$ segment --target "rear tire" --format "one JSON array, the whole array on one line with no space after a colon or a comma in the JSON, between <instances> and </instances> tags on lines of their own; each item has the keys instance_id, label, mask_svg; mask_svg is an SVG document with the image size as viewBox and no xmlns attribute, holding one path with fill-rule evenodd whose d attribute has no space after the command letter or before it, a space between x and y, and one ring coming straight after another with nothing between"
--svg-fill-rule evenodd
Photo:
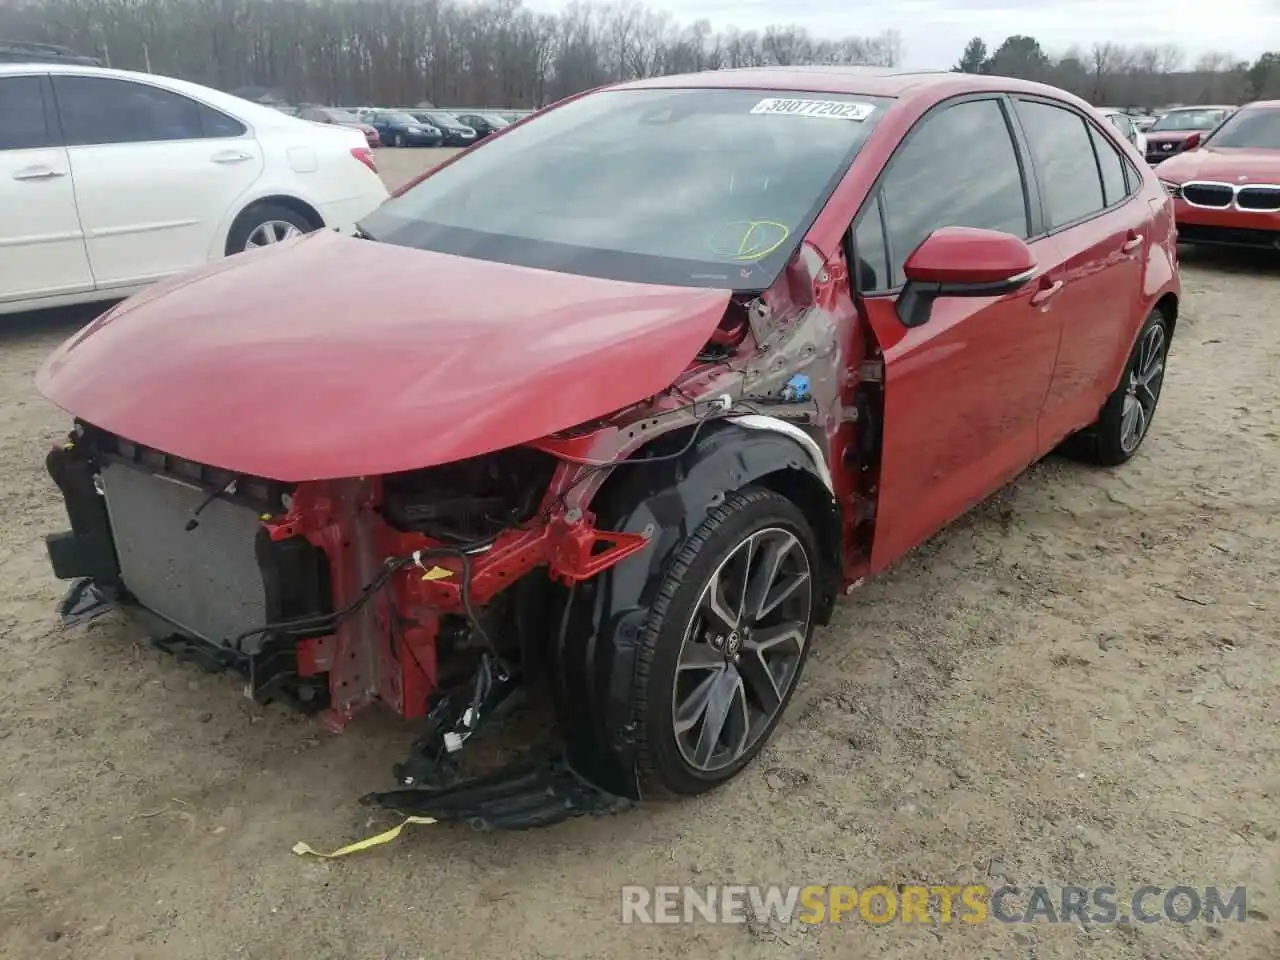
<instances>
[{"instance_id":1,"label":"rear tire","mask_svg":"<svg viewBox=\"0 0 1280 960\"><path fill-rule=\"evenodd\" d=\"M1169 326L1161 311L1157 309L1150 314L1139 335L1116 388L1108 398L1094 424L1064 441L1061 448L1063 453L1076 459L1104 466L1115 466L1125 463L1137 452L1149 431L1161 394L1169 344Z\"/></svg>"},{"instance_id":2,"label":"rear tire","mask_svg":"<svg viewBox=\"0 0 1280 960\"><path fill-rule=\"evenodd\" d=\"M312 232L318 225L295 209L272 203L263 203L248 208L239 215L229 234L225 254L230 255L272 244L299 234Z\"/></svg>"},{"instance_id":3,"label":"rear tire","mask_svg":"<svg viewBox=\"0 0 1280 960\"><path fill-rule=\"evenodd\" d=\"M685 542L664 577L638 645L635 728L642 795L659 797L702 793L730 780L754 759L771 736L799 680L808 653L819 599L820 557L812 529L799 506L779 494L762 488L747 488L729 495Z\"/></svg>"}]
</instances>

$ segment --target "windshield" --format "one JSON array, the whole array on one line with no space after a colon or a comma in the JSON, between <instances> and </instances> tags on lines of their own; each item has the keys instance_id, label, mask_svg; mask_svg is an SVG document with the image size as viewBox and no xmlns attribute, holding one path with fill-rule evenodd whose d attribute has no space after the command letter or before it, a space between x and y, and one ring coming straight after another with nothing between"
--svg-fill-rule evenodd
<instances>
[{"instance_id":1,"label":"windshield","mask_svg":"<svg viewBox=\"0 0 1280 960\"><path fill-rule=\"evenodd\" d=\"M435 112L427 114L431 121L439 125L449 127L459 127L464 126L459 119L451 114Z\"/></svg>"},{"instance_id":2,"label":"windshield","mask_svg":"<svg viewBox=\"0 0 1280 960\"><path fill-rule=\"evenodd\" d=\"M347 111L341 110L331 110L323 111L324 115L334 122L347 123L360 123L361 121L353 114Z\"/></svg>"},{"instance_id":3,"label":"windshield","mask_svg":"<svg viewBox=\"0 0 1280 960\"><path fill-rule=\"evenodd\" d=\"M407 113L391 112L384 112L376 115L380 120L391 123L416 126L421 122Z\"/></svg>"},{"instance_id":4,"label":"windshield","mask_svg":"<svg viewBox=\"0 0 1280 960\"><path fill-rule=\"evenodd\" d=\"M485 121L491 126L498 128L505 127L509 122L500 116L495 114L480 114L480 118Z\"/></svg>"},{"instance_id":5,"label":"windshield","mask_svg":"<svg viewBox=\"0 0 1280 960\"><path fill-rule=\"evenodd\" d=\"M372 213L360 226L377 240L469 257L622 280L747 290L767 287L783 267L887 105L883 98L713 89L648 89L599 92L543 113L449 164Z\"/></svg>"},{"instance_id":6,"label":"windshield","mask_svg":"<svg viewBox=\"0 0 1280 960\"><path fill-rule=\"evenodd\" d=\"M1243 109L1228 119L1204 144L1217 148L1246 148L1280 150L1280 109Z\"/></svg>"},{"instance_id":7,"label":"windshield","mask_svg":"<svg viewBox=\"0 0 1280 960\"><path fill-rule=\"evenodd\" d=\"M1149 132L1210 130L1221 122L1227 111L1223 109L1202 109L1170 112L1155 122Z\"/></svg>"}]
</instances>

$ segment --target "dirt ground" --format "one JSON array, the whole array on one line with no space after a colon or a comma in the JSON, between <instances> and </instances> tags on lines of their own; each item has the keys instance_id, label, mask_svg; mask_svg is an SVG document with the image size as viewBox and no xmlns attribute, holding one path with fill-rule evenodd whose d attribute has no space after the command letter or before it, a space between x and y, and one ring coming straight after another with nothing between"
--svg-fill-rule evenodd
<instances>
[{"instance_id":1,"label":"dirt ground","mask_svg":"<svg viewBox=\"0 0 1280 960\"><path fill-rule=\"evenodd\" d=\"M797 698L764 757L727 788L701 799L522 834L479 835L455 826L413 827L395 844L329 864L293 855L295 840L328 849L394 822L356 806L358 795L384 785L413 732L374 712L335 738L281 708L251 708L230 679L203 674L151 649L119 621L64 632L53 616L63 586L49 575L41 537L65 521L41 460L66 423L31 387L39 361L88 314L8 317L0 327L0 676L0 950L3 958L393 960L435 957L947 957L1260 960L1280 956L1280 598L1280 397L1280 262L1235 255L1187 255L1186 296L1159 415L1141 455L1117 472L1087 469L1052 457L848 600L818 640ZM1131 926L1028 925L932 926L621 925L620 885L996 882L1136 886L1249 886L1246 923ZM397 182L427 160L429 152L382 151L384 175Z\"/></svg>"}]
</instances>

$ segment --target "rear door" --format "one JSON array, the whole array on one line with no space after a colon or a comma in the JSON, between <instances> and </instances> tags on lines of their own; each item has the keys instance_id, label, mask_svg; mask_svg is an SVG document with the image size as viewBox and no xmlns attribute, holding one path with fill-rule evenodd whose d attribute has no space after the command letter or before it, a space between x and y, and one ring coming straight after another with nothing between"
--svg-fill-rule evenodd
<instances>
[{"instance_id":1,"label":"rear door","mask_svg":"<svg viewBox=\"0 0 1280 960\"><path fill-rule=\"evenodd\" d=\"M853 272L859 284L860 304L884 353L885 404L873 568L878 571L1023 470L1036 457L1038 420L1055 362L1061 317L1044 275L1054 267L1057 247L1050 238L1029 241L1039 264L1036 277L1020 291L998 298L938 298L928 323L907 329L895 309L904 281L903 262L932 231L944 226L971 226L1003 231L1025 239L1039 234L1039 205L1014 139L1009 102L1000 95L990 95L944 104L927 113L891 159L874 193L855 221Z\"/></svg>"},{"instance_id":2,"label":"rear door","mask_svg":"<svg viewBox=\"0 0 1280 960\"><path fill-rule=\"evenodd\" d=\"M224 218L264 169L261 147L240 121L181 94L146 83L110 77L57 74L52 78L90 261L99 289L151 281L205 263Z\"/></svg>"},{"instance_id":3,"label":"rear door","mask_svg":"<svg viewBox=\"0 0 1280 960\"><path fill-rule=\"evenodd\" d=\"M92 290L94 286L76 205L67 153L56 136L46 74L0 76L0 304L38 297L71 294Z\"/></svg>"},{"instance_id":4,"label":"rear door","mask_svg":"<svg viewBox=\"0 0 1280 960\"><path fill-rule=\"evenodd\" d=\"M1093 421L1115 384L1109 381L1117 352L1128 350L1128 338L1136 330L1143 307L1142 286L1148 245L1149 209L1138 195L1141 182L1136 170L1098 124L1064 103L1019 97L1015 107L1034 162L1047 232L1060 246L1060 261L1049 279L1062 285L1057 304L1063 321L1061 347L1044 407L1038 447L1043 454L1069 433Z\"/></svg>"}]
</instances>

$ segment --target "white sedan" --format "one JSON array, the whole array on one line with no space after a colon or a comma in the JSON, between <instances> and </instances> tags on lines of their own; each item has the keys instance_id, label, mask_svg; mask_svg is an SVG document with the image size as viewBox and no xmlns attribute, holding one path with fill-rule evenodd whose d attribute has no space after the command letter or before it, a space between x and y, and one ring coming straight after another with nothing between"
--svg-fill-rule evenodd
<instances>
[{"instance_id":1,"label":"white sedan","mask_svg":"<svg viewBox=\"0 0 1280 960\"><path fill-rule=\"evenodd\" d=\"M1145 156L1146 140L1145 135L1138 127L1133 118L1123 111L1115 108L1103 107L1097 107L1097 111L1104 117L1141 153Z\"/></svg>"},{"instance_id":2,"label":"white sedan","mask_svg":"<svg viewBox=\"0 0 1280 960\"><path fill-rule=\"evenodd\" d=\"M314 124L214 90L175 79L86 66L19 63L0 65L0 314L128 296L150 283L215 259L325 227L346 231L388 197L361 131Z\"/></svg>"}]
</instances>

